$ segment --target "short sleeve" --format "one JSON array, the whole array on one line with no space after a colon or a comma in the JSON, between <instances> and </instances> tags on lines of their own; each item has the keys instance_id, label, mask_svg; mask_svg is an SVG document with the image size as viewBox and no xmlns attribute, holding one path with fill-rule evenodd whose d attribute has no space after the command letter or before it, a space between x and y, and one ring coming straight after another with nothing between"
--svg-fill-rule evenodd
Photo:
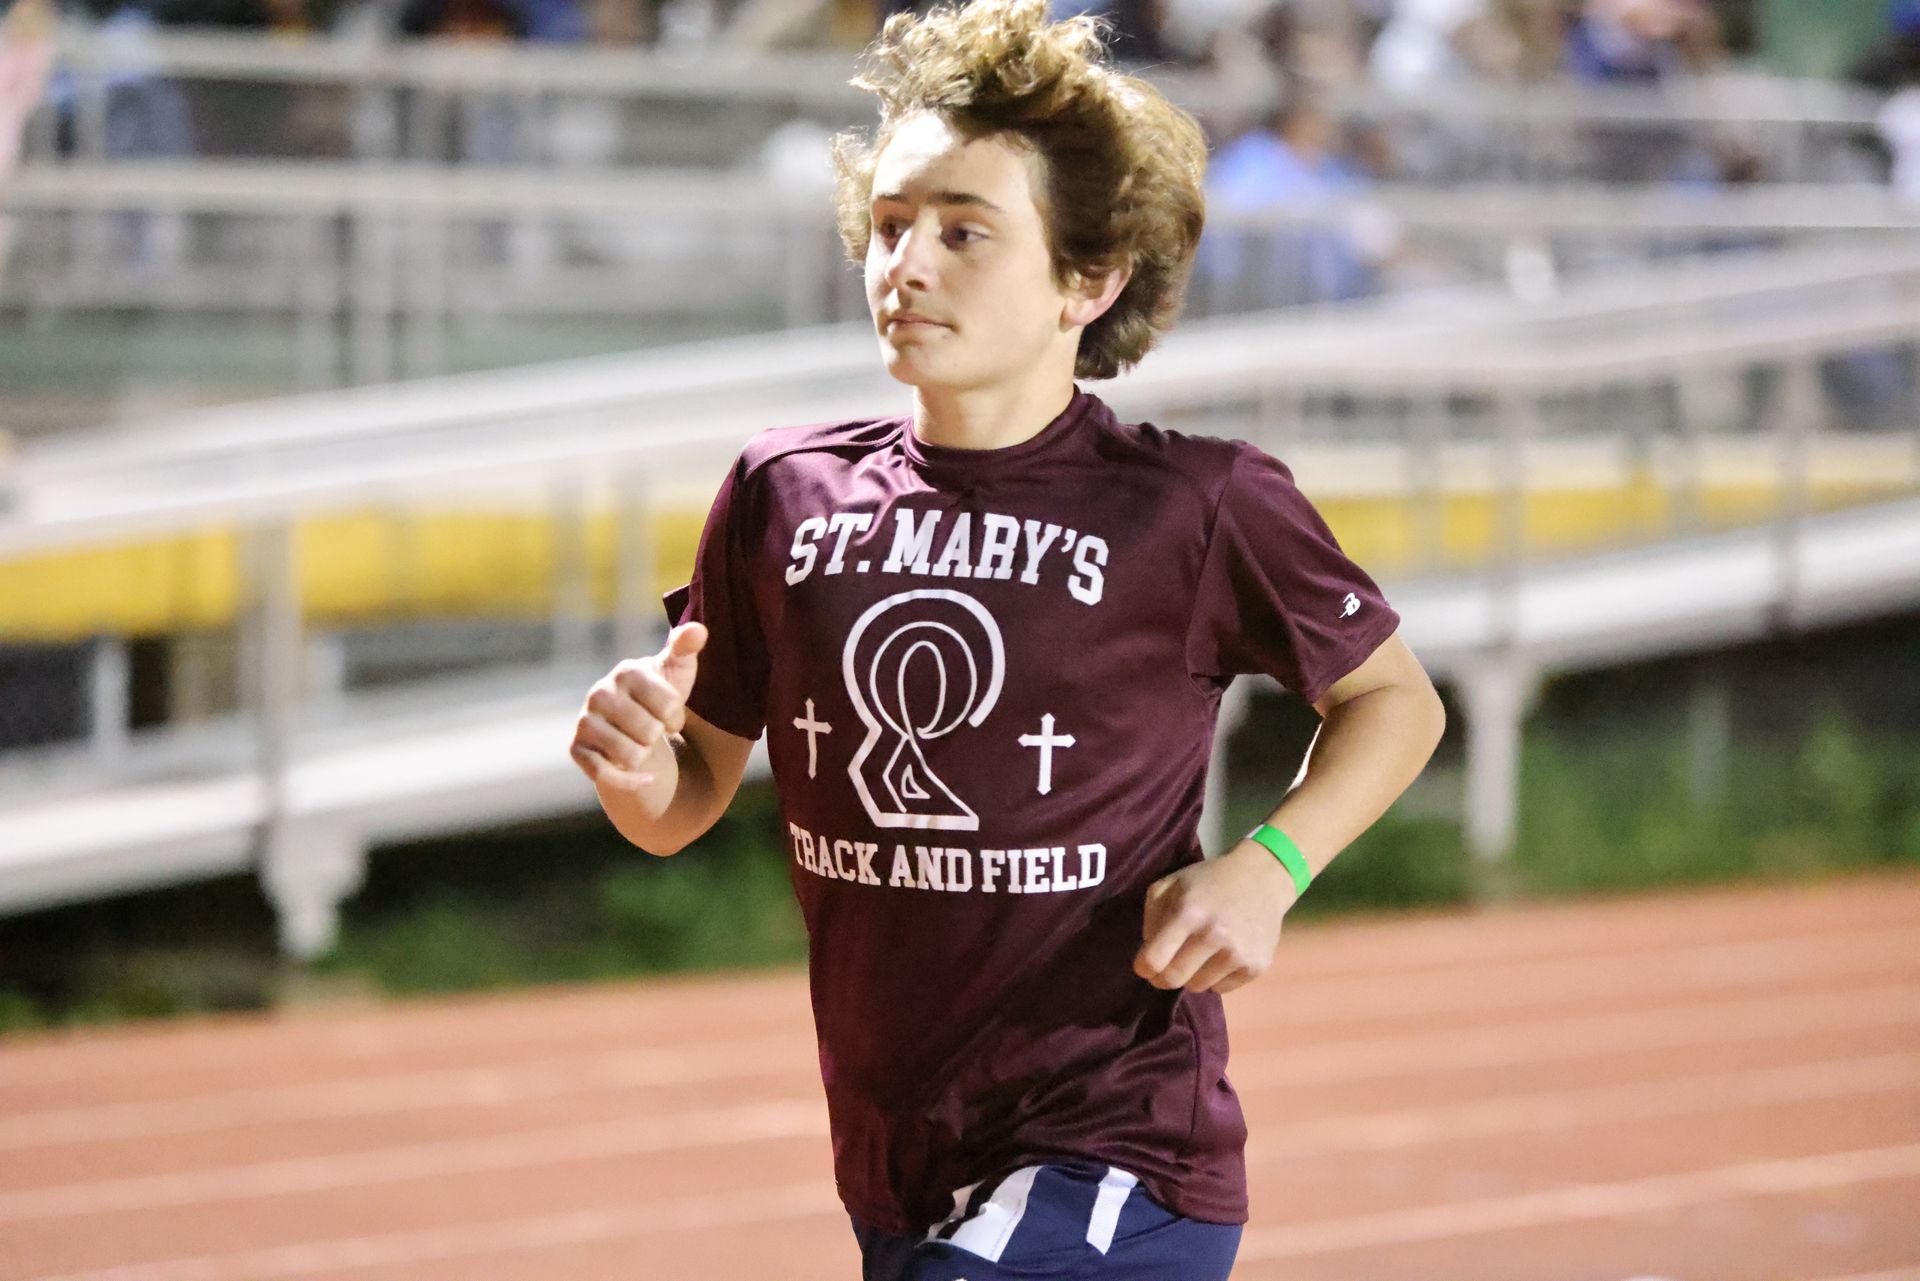
<instances>
[{"instance_id":1,"label":"short sleeve","mask_svg":"<svg viewBox=\"0 0 1920 1281\"><path fill-rule=\"evenodd\" d=\"M695 680L686 705L705 720L734 735L755 741L763 733L770 664L763 630L754 598L753 533L755 521L744 460L738 458L722 481L698 541L694 567L689 582L664 594L663 602L669 627L691 620L705 624L709 637L699 654Z\"/></svg>"},{"instance_id":2,"label":"short sleeve","mask_svg":"<svg viewBox=\"0 0 1920 1281\"><path fill-rule=\"evenodd\" d=\"M1345 555L1323 518L1296 485L1287 465L1249 444L1237 453L1217 506L1205 551L1185 649L1191 674L1220 680L1251 673L1267 673L1311 703L1362 662L1399 627L1400 619L1370 577Z\"/></svg>"}]
</instances>

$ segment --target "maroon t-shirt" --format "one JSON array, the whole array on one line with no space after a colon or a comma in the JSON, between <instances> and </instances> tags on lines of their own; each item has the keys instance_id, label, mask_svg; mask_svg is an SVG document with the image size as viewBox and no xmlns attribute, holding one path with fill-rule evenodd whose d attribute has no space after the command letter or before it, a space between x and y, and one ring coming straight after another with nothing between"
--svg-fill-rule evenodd
<instances>
[{"instance_id":1,"label":"maroon t-shirt","mask_svg":"<svg viewBox=\"0 0 1920 1281\"><path fill-rule=\"evenodd\" d=\"M1160 990L1133 973L1148 885L1204 856L1196 836L1220 695L1235 674L1266 671L1310 702L1366 658L1400 621L1370 578L1347 558L1284 464L1247 443L1119 422L1103 400L1077 387L1068 408L1037 435L1007 448L969 450L920 442L908 416L773 428L752 437L722 483L700 539L691 582L665 596L670 621L702 620L710 630L687 705L724 731L767 741L797 896L810 937L810 981L839 1191L849 1212L889 1232L920 1231L953 1211L955 1190L1041 1160L1079 1154L1136 1173L1152 1197L1189 1218L1245 1223L1244 1116L1226 1073L1229 1041L1219 994Z\"/></svg>"}]
</instances>

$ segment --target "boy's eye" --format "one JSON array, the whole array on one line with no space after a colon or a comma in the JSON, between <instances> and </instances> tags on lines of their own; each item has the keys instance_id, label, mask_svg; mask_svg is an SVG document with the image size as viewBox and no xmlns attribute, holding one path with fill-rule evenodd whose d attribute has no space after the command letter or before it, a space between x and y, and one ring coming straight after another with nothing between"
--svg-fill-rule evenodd
<instances>
[{"instance_id":1,"label":"boy's eye","mask_svg":"<svg viewBox=\"0 0 1920 1281\"><path fill-rule=\"evenodd\" d=\"M875 225L876 229L883 238L891 239L898 234L898 230L902 225L898 219L887 218L879 220ZM958 227L949 229L948 235L957 238L978 239L980 234L968 228Z\"/></svg>"}]
</instances>

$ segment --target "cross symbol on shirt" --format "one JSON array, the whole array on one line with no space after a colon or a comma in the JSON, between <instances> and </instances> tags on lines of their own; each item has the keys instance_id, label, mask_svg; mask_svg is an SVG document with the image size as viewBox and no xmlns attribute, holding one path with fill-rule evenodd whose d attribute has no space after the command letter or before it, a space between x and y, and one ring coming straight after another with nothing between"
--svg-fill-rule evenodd
<instances>
[{"instance_id":1,"label":"cross symbol on shirt","mask_svg":"<svg viewBox=\"0 0 1920 1281\"><path fill-rule=\"evenodd\" d=\"M814 719L814 701L809 697L806 701L806 717L793 720L793 725L807 733L809 754L808 767L808 778L815 778L817 763L817 734L831 732L831 725Z\"/></svg>"},{"instance_id":2,"label":"cross symbol on shirt","mask_svg":"<svg viewBox=\"0 0 1920 1281\"><path fill-rule=\"evenodd\" d=\"M1041 717L1042 730L1040 734L1023 734L1018 740L1021 745L1041 748L1039 792L1043 794L1051 792L1051 771L1053 748L1057 746L1072 746L1075 741L1072 735L1054 735L1054 717L1050 712Z\"/></svg>"}]
</instances>

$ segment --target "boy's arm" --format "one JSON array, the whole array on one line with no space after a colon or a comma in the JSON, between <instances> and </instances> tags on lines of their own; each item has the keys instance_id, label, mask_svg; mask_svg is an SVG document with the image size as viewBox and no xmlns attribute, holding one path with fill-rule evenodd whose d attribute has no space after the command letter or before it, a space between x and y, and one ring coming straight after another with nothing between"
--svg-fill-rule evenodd
<instances>
[{"instance_id":1,"label":"boy's arm","mask_svg":"<svg viewBox=\"0 0 1920 1281\"><path fill-rule=\"evenodd\" d=\"M1381 817L1421 772L1438 744L1445 725L1444 707L1424 669L1396 632L1381 644L1363 664L1335 683L1313 705L1325 721L1309 749L1305 776L1266 820L1293 839L1316 877L1335 856ZM1286 881L1291 906L1292 880L1269 850L1244 838L1238 843L1261 855Z\"/></svg>"},{"instance_id":2,"label":"boy's arm","mask_svg":"<svg viewBox=\"0 0 1920 1281\"><path fill-rule=\"evenodd\" d=\"M1325 720L1310 751L1305 775L1266 820L1294 839L1314 875L1381 816L1420 773L1440 740L1446 718L1439 696L1418 660L1396 633L1313 704ZM1135 972L1162 988L1229 991L1266 971L1277 945L1282 918L1298 897L1289 872L1265 846L1244 837L1220 856L1185 868L1149 886L1141 949L1134 961Z\"/></svg>"},{"instance_id":3,"label":"boy's arm","mask_svg":"<svg viewBox=\"0 0 1920 1281\"><path fill-rule=\"evenodd\" d=\"M663 734L649 750L640 772L652 774L652 780L635 789L596 783L596 793L611 822L631 843L659 857L672 856L710 829L731 802L738 789L755 742L720 729L686 708L683 731Z\"/></svg>"}]
</instances>

